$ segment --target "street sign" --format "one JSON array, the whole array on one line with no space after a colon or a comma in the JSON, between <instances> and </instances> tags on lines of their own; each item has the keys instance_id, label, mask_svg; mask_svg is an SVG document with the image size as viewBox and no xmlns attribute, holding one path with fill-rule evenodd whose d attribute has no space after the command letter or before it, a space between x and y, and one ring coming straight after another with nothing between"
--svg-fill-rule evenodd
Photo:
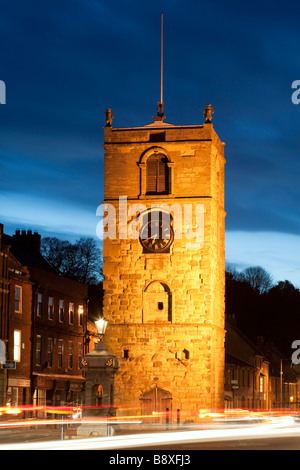
<instances>
[{"instance_id":1,"label":"street sign","mask_svg":"<svg viewBox=\"0 0 300 470\"><path fill-rule=\"evenodd\" d=\"M5 369L16 369L16 361L10 360L12 361L6 361L6 362L2 364L2 368Z\"/></svg>"}]
</instances>

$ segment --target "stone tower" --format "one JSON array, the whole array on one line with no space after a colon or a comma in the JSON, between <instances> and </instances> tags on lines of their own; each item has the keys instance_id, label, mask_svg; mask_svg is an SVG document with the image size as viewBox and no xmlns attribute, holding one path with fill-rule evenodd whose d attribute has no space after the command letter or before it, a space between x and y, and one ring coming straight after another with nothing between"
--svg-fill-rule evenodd
<instances>
[{"instance_id":1,"label":"stone tower","mask_svg":"<svg viewBox=\"0 0 300 470\"><path fill-rule=\"evenodd\" d=\"M224 145L214 130L211 121L212 108L209 104L204 111L205 123L201 125L178 126L164 122L165 115L159 114L150 125L131 128L113 128L111 109L106 110L107 125L104 130L105 173L104 208L104 315L109 321L105 342L106 346L120 361L120 367L115 379L115 404L120 406L119 413L149 413L153 411L180 410L187 419L197 418L200 409L223 408L224 355L225 225L224 198Z\"/></svg>"}]
</instances>

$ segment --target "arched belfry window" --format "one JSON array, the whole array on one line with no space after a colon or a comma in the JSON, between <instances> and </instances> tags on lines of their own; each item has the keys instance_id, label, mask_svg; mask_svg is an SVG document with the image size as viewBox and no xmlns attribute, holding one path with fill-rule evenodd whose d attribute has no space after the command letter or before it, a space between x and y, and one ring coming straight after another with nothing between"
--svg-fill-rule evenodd
<instances>
[{"instance_id":1,"label":"arched belfry window","mask_svg":"<svg viewBox=\"0 0 300 470\"><path fill-rule=\"evenodd\" d=\"M147 159L146 166L146 190L147 194L169 194L170 190L170 180L168 163L168 159L162 154L153 154Z\"/></svg>"}]
</instances>

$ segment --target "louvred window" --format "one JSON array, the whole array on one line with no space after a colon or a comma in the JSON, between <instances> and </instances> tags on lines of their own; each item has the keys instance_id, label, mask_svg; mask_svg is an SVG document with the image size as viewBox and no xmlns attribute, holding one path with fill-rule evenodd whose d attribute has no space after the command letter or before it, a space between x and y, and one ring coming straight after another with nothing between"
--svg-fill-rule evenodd
<instances>
[{"instance_id":1,"label":"louvred window","mask_svg":"<svg viewBox=\"0 0 300 470\"><path fill-rule=\"evenodd\" d=\"M167 158L161 154L157 154L149 157L147 161L147 194L169 194L169 169L167 163Z\"/></svg>"}]
</instances>

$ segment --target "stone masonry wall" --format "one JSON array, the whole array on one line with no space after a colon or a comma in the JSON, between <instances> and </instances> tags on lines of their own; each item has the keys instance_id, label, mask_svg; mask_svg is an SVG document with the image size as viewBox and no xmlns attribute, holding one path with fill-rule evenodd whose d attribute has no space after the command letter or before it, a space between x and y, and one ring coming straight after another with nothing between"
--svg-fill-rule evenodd
<instances>
[{"instance_id":1,"label":"stone masonry wall","mask_svg":"<svg viewBox=\"0 0 300 470\"><path fill-rule=\"evenodd\" d=\"M223 406L224 356L224 300L225 266L224 246L225 242L224 207L224 167L223 146L210 124L193 128L166 128L164 142L149 143L149 130L144 128L121 130L106 128L105 141L105 202L114 205L116 212L117 230L119 234L119 196L127 196L127 210L132 204L141 203L149 210L153 204L178 204L184 214L186 204L190 204L195 215L197 205L202 205L204 212L204 243L187 250L186 236L174 240L169 253L154 254L144 253L139 239L104 239L104 315L109 321L105 342L108 349L120 359L120 368L115 379L115 403L127 406L119 413L139 412L141 395L156 386L172 394L172 408L181 410L184 415L196 417L201 408L219 408ZM157 197L145 194L143 181L145 160L143 156L162 149L168 157L171 174L171 195ZM134 214L128 218L128 223L135 219ZM196 230L195 216L191 229Z\"/></svg>"}]
</instances>

